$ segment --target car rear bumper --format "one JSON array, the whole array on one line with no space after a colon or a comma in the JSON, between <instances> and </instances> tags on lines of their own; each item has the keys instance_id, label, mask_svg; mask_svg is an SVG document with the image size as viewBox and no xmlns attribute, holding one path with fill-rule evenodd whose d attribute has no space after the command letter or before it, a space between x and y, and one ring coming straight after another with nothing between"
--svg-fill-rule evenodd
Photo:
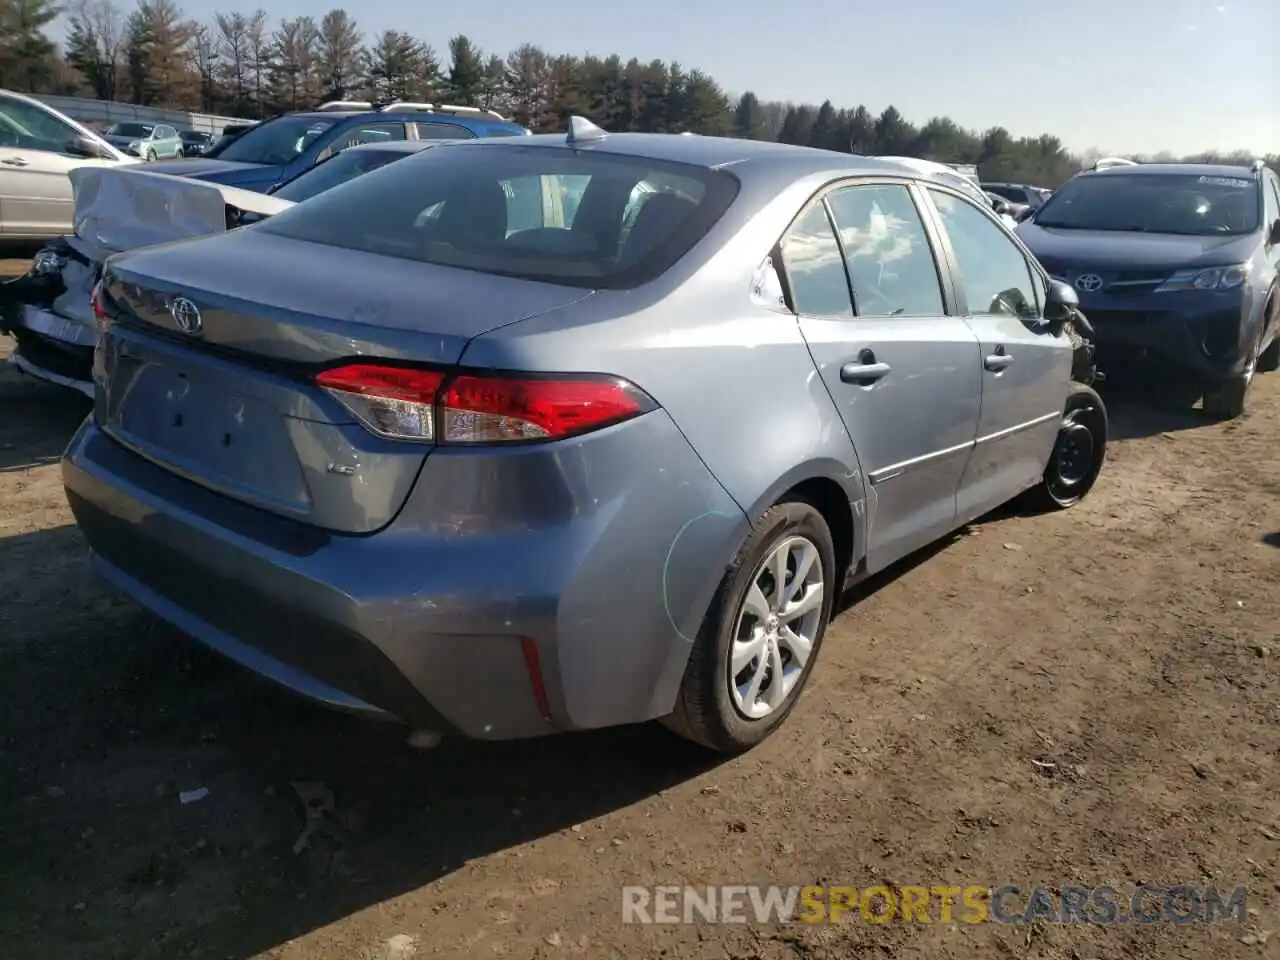
<instances>
[{"instance_id":1,"label":"car rear bumper","mask_svg":"<svg viewBox=\"0 0 1280 960\"><path fill-rule=\"evenodd\" d=\"M10 361L22 372L42 380L77 391L92 399L95 395L92 375L93 353L93 332L83 329L80 322L31 305L14 304L7 311L5 324L16 345Z\"/></svg>"},{"instance_id":2,"label":"car rear bumper","mask_svg":"<svg viewBox=\"0 0 1280 960\"><path fill-rule=\"evenodd\" d=\"M413 494L392 525L370 536L338 536L230 500L157 467L108 438L90 419L74 437L62 462L70 505L106 579L176 627L251 669L291 689L336 707L485 739L503 739L642 721L670 712L694 635L727 564L746 532L746 519L662 411L575 441L496 456L477 451L429 456ZM502 479L523 476L539 499Z\"/></svg>"}]
</instances>

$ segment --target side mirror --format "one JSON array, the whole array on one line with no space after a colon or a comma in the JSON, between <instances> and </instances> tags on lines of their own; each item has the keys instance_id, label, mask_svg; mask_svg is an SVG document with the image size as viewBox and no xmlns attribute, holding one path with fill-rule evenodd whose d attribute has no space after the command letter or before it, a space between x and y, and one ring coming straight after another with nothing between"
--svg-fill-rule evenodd
<instances>
[{"instance_id":1,"label":"side mirror","mask_svg":"<svg viewBox=\"0 0 1280 960\"><path fill-rule=\"evenodd\" d=\"M1059 324L1065 322L1079 306L1079 298L1075 291L1070 285L1058 280L1050 280L1049 286L1044 309L1044 317L1049 323Z\"/></svg>"},{"instance_id":2,"label":"side mirror","mask_svg":"<svg viewBox=\"0 0 1280 960\"><path fill-rule=\"evenodd\" d=\"M991 197L991 207L996 214L1002 216L1008 214L1009 210L1009 203L998 197Z\"/></svg>"},{"instance_id":3,"label":"side mirror","mask_svg":"<svg viewBox=\"0 0 1280 960\"><path fill-rule=\"evenodd\" d=\"M1018 212L1015 218L1017 222L1021 223L1030 220L1037 210L1029 206Z\"/></svg>"},{"instance_id":4,"label":"side mirror","mask_svg":"<svg viewBox=\"0 0 1280 960\"><path fill-rule=\"evenodd\" d=\"M65 146L65 152L71 156L94 159L99 159L105 157L106 153L96 141L83 135L77 135Z\"/></svg>"}]
</instances>

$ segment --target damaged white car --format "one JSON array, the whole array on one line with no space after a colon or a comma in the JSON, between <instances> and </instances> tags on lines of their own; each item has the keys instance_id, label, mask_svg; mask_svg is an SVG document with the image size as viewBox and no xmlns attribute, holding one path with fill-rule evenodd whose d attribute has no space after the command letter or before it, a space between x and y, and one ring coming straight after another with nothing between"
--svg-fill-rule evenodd
<instances>
[{"instance_id":1,"label":"damaged white car","mask_svg":"<svg viewBox=\"0 0 1280 960\"><path fill-rule=\"evenodd\" d=\"M90 297L104 261L115 252L213 234L238 227L244 219L268 217L294 205L293 201L202 181L148 172L135 168L79 168L70 172L75 201L74 234L51 242L37 253L27 274L0 286L0 331L14 338L15 348L9 359L22 373L93 396L92 363L96 329Z\"/></svg>"}]
</instances>

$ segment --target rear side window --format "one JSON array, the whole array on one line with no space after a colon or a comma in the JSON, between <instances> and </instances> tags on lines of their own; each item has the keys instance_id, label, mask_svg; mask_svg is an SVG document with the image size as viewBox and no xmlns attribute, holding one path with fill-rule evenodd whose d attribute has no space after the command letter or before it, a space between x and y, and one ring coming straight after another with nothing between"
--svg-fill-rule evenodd
<instances>
[{"instance_id":1,"label":"rear side window","mask_svg":"<svg viewBox=\"0 0 1280 960\"><path fill-rule=\"evenodd\" d=\"M418 121L416 125L419 140L453 139L470 139L475 137L474 133L460 125L443 122Z\"/></svg>"},{"instance_id":2,"label":"rear side window","mask_svg":"<svg viewBox=\"0 0 1280 960\"><path fill-rule=\"evenodd\" d=\"M739 182L727 172L649 159L540 146L521 146L509 140L441 146L393 163L276 216L255 228L285 237L405 259L572 286L625 289L658 277L684 255L719 219L736 197Z\"/></svg>"},{"instance_id":3,"label":"rear side window","mask_svg":"<svg viewBox=\"0 0 1280 960\"><path fill-rule=\"evenodd\" d=\"M818 203L811 206L789 229L779 246L791 294L792 306L797 314L818 317L853 318L853 309L842 255L824 205Z\"/></svg>"}]
</instances>

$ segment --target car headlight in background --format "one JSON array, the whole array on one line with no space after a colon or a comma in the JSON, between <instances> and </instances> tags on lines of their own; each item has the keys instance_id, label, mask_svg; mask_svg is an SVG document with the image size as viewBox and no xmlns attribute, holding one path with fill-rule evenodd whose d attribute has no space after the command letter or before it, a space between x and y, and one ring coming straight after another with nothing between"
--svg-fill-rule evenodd
<instances>
[{"instance_id":1,"label":"car headlight in background","mask_svg":"<svg viewBox=\"0 0 1280 960\"><path fill-rule=\"evenodd\" d=\"M1156 292L1228 290L1240 287L1249 277L1249 264L1244 264L1202 269L1189 269L1176 272L1167 281L1157 288Z\"/></svg>"},{"instance_id":2,"label":"car headlight in background","mask_svg":"<svg viewBox=\"0 0 1280 960\"><path fill-rule=\"evenodd\" d=\"M130 153L140 154L141 148L141 143L138 141L129 142L127 149Z\"/></svg>"},{"instance_id":3,"label":"car headlight in background","mask_svg":"<svg viewBox=\"0 0 1280 960\"><path fill-rule=\"evenodd\" d=\"M52 250L41 250L34 256L30 270L31 276L44 276L58 273L65 267L67 259Z\"/></svg>"}]
</instances>

